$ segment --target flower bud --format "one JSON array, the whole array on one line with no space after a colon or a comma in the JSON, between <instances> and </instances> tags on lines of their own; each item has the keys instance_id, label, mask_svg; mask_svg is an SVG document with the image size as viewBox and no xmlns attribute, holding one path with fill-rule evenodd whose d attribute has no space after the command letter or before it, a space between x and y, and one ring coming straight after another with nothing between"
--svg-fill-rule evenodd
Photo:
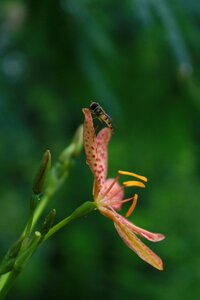
<instances>
[{"instance_id":1,"label":"flower bud","mask_svg":"<svg viewBox=\"0 0 200 300\"><path fill-rule=\"evenodd\" d=\"M46 235L52 226L54 222L56 214L56 210L54 209L52 209L49 213L45 219L45 220L40 230L40 232L42 236Z\"/></svg>"},{"instance_id":2,"label":"flower bud","mask_svg":"<svg viewBox=\"0 0 200 300\"><path fill-rule=\"evenodd\" d=\"M21 236L18 240L14 242L14 243L9 249L5 257L5 259L15 258L17 256L22 244L23 240L24 240L24 236Z\"/></svg>"},{"instance_id":3,"label":"flower bud","mask_svg":"<svg viewBox=\"0 0 200 300\"><path fill-rule=\"evenodd\" d=\"M7 261L6 261L0 265L0 275L6 274L6 273L10 272L13 268L15 261L15 259L11 258L13 259L11 259Z\"/></svg>"},{"instance_id":4,"label":"flower bud","mask_svg":"<svg viewBox=\"0 0 200 300\"><path fill-rule=\"evenodd\" d=\"M9 249L4 257L0 266L0 275L4 274L12 270L13 266L15 262L16 257L18 254L22 244L24 237L22 236L16 241L15 242Z\"/></svg>"},{"instance_id":5,"label":"flower bud","mask_svg":"<svg viewBox=\"0 0 200 300\"><path fill-rule=\"evenodd\" d=\"M33 254L36 250L39 244L41 237L41 233L37 231L35 231L31 242L30 243L29 247L20 254L19 255L16 260L14 264L14 267L15 271L19 272L23 271L22 270L25 266Z\"/></svg>"},{"instance_id":6,"label":"flower bud","mask_svg":"<svg viewBox=\"0 0 200 300\"><path fill-rule=\"evenodd\" d=\"M47 176L50 168L51 166L51 154L49 150L46 150L46 151L43 156L41 161L40 166L36 175L35 178L32 189L34 193L38 195L39 194L43 191L43 187Z\"/></svg>"}]
</instances>

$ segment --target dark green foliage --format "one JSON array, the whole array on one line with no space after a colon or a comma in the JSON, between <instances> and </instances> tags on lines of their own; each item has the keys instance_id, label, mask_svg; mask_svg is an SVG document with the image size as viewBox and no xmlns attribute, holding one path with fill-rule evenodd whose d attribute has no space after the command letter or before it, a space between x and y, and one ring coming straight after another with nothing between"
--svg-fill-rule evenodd
<instances>
[{"instance_id":1,"label":"dark green foliage","mask_svg":"<svg viewBox=\"0 0 200 300\"><path fill-rule=\"evenodd\" d=\"M160 273L144 263L122 243L111 222L97 213L77 221L62 230L41 248L16 282L7 299L57 299L86 300L101 299L128 300L132 299L167 300L197 300L200 293L200 254L200 217L200 106L199 67L200 35L199 28L200 6L196 0L157 1L153 0L132 0L122 1L106 0L12 1L5 0L0 3L0 145L1 184L0 253L2 258L8 248L20 233L26 221L29 207L29 196L33 178L44 149L50 149L53 162L70 141L76 129L83 120L82 107L88 107L91 100L99 102L113 120L115 131L109 147L109 176L114 177L118 169L133 171L149 177L147 189L139 193L139 201L131 220L139 226L166 234L166 240L156 245L147 244L164 259L165 271ZM84 153L78 159L64 187L55 196L46 213L55 207L58 221L83 202L92 200L92 176L86 164Z\"/></svg>"}]
</instances>

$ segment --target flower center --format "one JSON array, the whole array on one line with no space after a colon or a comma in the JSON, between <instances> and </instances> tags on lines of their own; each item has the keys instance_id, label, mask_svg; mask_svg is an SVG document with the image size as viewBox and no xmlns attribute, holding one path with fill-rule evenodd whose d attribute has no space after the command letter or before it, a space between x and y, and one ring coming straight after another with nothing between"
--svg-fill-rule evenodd
<instances>
[{"instance_id":1,"label":"flower center","mask_svg":"<svg viewBox=\"0 0 200 300\"><path fill-rule=\"evenodd\" d=\"M127 187L138 187L145 188L145 184L141 181L147 182L147 178L143 176L130 172L118 170L118 174L106 190L107 191L103 192L97 201L100 206L103 206L113 208L120 209L122 204L124 203L132 200L132 203L130 207L125 216L128 217L131 215L134 210L137 203L138 195L139 194L134 194L134 196L130 198L122 200L117 199L117 195L123 190ZM118 181L118 179L122 176L120 175L125 175L133 177L138 179L142 181L134 180L124 181L122 186L118 188L114 194L110 192Z\"/></svg>"}]
</instances>

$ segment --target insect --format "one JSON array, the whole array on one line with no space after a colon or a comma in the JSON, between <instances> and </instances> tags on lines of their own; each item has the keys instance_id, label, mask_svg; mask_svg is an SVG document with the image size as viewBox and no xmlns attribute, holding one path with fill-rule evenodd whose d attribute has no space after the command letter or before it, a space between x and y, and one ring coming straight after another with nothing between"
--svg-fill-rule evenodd
<instances>
[{"instance_id":1,"label":"insect","mask_svg":"<svg viewBox=\"0 0 200 300\"><path fill-rule=\"evenodd\" d=\"M103 109L99 104L100 103L95 102L91 102L90 106L90 110L96 117L97 118L101 121L103 121L107 126L109 128L112 130L113 130L112 122L110 116L106 114L106 113Z\"/></svg>"}]
</instances>

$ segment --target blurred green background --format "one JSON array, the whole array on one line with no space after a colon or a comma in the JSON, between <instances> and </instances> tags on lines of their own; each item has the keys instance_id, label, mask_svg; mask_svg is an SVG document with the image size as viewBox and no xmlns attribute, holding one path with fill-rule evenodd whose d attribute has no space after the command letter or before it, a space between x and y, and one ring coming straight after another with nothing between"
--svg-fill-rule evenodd
<instances>
[{"instance_id":1,"label":"blurred green background","mask_svg":"<svg viewBox=\"0 0 200 300\"><path fill-rule=\"evenodd\" d=\"M115 176L117 169L132 171L149 177L147 189L139 192L139 203L130 219L136 224L151 231L164 233L167 239L157 244L146 243L164 260L165 271L160 272L143 262L123 244L109 220L96 213L75 222L58 233L43 246L32 259L23 274L19 277L7 299L69 299L73 300L112 299L118 300L141 299L155 300L182 299L198 299L200 292L200 158L200 68L200 3L196 0L129 0L125 1L107 0L50 0L0 1L0 152L0 189L1 193L0 208L0 253L1 257L20 233L26 222L32 181L43 152L50 148L54 163L59 154L70 141L77 126L83 122L82 107L88 107L91 99L100 103L112 118L115 125L115 132L109 147L109 176ZM66 216L81 203L92 199L92 175L85 163L85 157L83 151L75 164L66 183L52 200L46 212L55 207L57 211L57 221ZM132 195L133 191L127 191L127 196Z\"/></svg>"}]
</instances>

